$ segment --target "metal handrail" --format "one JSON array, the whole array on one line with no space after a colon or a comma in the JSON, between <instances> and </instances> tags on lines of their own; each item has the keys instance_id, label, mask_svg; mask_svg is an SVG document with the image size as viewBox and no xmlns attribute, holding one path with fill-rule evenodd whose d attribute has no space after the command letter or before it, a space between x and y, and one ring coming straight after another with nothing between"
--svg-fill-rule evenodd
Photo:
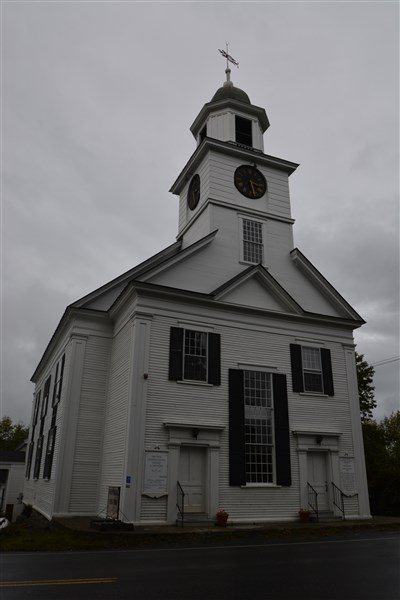
<instances>
[{"instance_id":1,"label":"metal handrail","mask_svg":"<svg viewBox=\"0 0 400 600\"><path fill-rule=\"evenodd\" d=\"M180 515L181 523L181 524L183 528L184 518L184 501L185 493L179 481L177 481L177 501L176 505L178 509L178 511Z\"/></svg>"},{"instance_id":2,"label":"metal handrail","mask_svg":"<svg viewBox=\"0 0 400 600\"><path fill-rule=\"evenodd\" d=\"M309 482L307 482L308 498L308 504L314 513L315 513L317 522L319 521L318 499L318 493Z\"/></svg>"},{"instance_id":3,"label":"metal handrail","mask_svg":"<svg viewBox=\"0 0 400 600\"><path fill-rule=\"evenodd\" d=\"M333 494L333 504L341 511L342 515L342 519L345 519L344 498L352 498L358 496L358 493L351 494L347 494L342 491L334 482L331 482L332 486Z\"/></svg>"}]
</instances>

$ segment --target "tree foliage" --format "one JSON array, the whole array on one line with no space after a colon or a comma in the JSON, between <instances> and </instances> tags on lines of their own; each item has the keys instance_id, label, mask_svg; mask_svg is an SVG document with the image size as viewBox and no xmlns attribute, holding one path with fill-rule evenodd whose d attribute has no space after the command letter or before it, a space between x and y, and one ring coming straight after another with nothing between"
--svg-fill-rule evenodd
<instances>
[{"instance_id":1,"label":"tree foliage","mask_svg":"<svg viewBox=\"0 0 400 600\"><path fill-rule=\"evenodd\" d=\"M10 417L4 416L0 421L0 450L15 450L28 436L29 428L23 425L21 422L17 423L13 423Z\"/></svg>"},{"instance_id":2,"label":"tree foliage","mask_svg":"<svg viewBox=\"0 0 400 600\"><path fill-rule=\"evenodd\" d=\"M378 422L371 420L363 423L363 433L371 511L374 515L395 515L400 516L400 410Z\"/></svg>"},{"instance_id":3,"label":"tree foliage","mask_svg":"<svg viewBox=\"0 0 400 600\"><path fill-rule=\"evenodd\" d=\"M355 353L356 358L356 362L358 385L359 401L360 405L361 421L364 423L371 421L373 417L372 411L376 406L374 395L375 386L373 384L374 368L368 364L368 363L364 358L364 354Z\"/></svg>"}]
</instances>

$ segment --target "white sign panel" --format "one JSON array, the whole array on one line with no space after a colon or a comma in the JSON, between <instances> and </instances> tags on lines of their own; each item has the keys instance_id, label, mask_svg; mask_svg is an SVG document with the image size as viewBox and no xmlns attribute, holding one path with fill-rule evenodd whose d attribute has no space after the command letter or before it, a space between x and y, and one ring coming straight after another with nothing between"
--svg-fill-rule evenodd
<instances>
[{"instance_id":1,"label":"white sign panel","mask_svg":"<svg viewBox=\"0 0 400 600\"><path fill-rule=\"evenodd\" d=\"M350 494L354 493L356 491L354 463L354 458L341 457L340 461L341 483L343 492Z\"/></svg>"},{"instance_id":2,"label":"white sign panel","mask_svg":"<svg viewBox=\"0 0 400 600\"><path fill-rule=\"evenodd\" d=\"M145 453L145 464L144 487L143 493L149 496L155 497L159 497L167 493L168 456L168 452L162 451L149 451Z\"/></svg>"}]
</instances>

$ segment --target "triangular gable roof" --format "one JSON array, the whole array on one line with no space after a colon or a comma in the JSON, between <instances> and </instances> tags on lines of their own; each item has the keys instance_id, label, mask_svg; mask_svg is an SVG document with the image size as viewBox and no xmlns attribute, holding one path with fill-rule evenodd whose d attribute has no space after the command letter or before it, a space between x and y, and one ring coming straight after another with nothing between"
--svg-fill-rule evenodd
<instances>
[{"instance_id":1,"label":"triangular gable roof","mask_svg":"<svg viewBox=\"0 0 400 600\"><path fill-rule=\"evenodd\" d=\"M215 300L227 300L227 296L251 279L257 280L283 309L286 311L298 314L304 314L304 310L268 271L260 264L249 267L219 287L211 293Z\"/></svg>"},{"instance_id":2,"label":"triangular gable roof","mask_svg":"<svg viewBox=\"0 0 400 600\"><path fill-rule=\"evenodd\" d=\"M294 248L290 254L294 263L299 269L315 286L328 301L345 317L357 321L361 323L365 323L365 321L317 269L302 253L298 248Z\"/></svg>"},{"instance_id":3,"label":"triangular gable roof","mask_svg":"<svg viewBox=\"0 0 400 600\"><path fill-rule=\"evenodd\" d=\"M176 262L181 261L202 248L213 240L218 230L216 230L183 249L181 239L123 274L107 283L70 305L75 308L87 308L105 294L110 294L115 290L115 298L119 295L130 281L139 279L145 276L151 276L169 267ZM109 306L102 309L107 311Z\"/></svg>"}]
</instances>

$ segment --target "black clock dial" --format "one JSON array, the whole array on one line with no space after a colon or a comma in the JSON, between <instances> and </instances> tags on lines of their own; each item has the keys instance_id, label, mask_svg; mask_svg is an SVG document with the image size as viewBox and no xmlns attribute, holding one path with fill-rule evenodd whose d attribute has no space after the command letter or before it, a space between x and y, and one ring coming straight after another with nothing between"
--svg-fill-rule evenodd
<instances>
[{"instance_id":1,"label":"black clock dial","mask_svg":"<svg viewBox=\"0 0 400 600\"><path fill-rule=\"evenodd\" d=\"M200 177L197 173L192 179L189 186L187 198L188 205L191 210L195 209L200 199Z\"/></svg>"},{"instance_id":2,"label":"black clock dial","mask_svg":"<svg viewBox=\"0 0 400 600\"><path fill-rule=\"evenodd\" d=\"M234 183L239 192L245 196L252 199L256 199L260 198L265 194L267 186L266 181L263 175L256 167L249 165L241 165L236 170L234 176Z\"/></svg>"}]
</instances>

